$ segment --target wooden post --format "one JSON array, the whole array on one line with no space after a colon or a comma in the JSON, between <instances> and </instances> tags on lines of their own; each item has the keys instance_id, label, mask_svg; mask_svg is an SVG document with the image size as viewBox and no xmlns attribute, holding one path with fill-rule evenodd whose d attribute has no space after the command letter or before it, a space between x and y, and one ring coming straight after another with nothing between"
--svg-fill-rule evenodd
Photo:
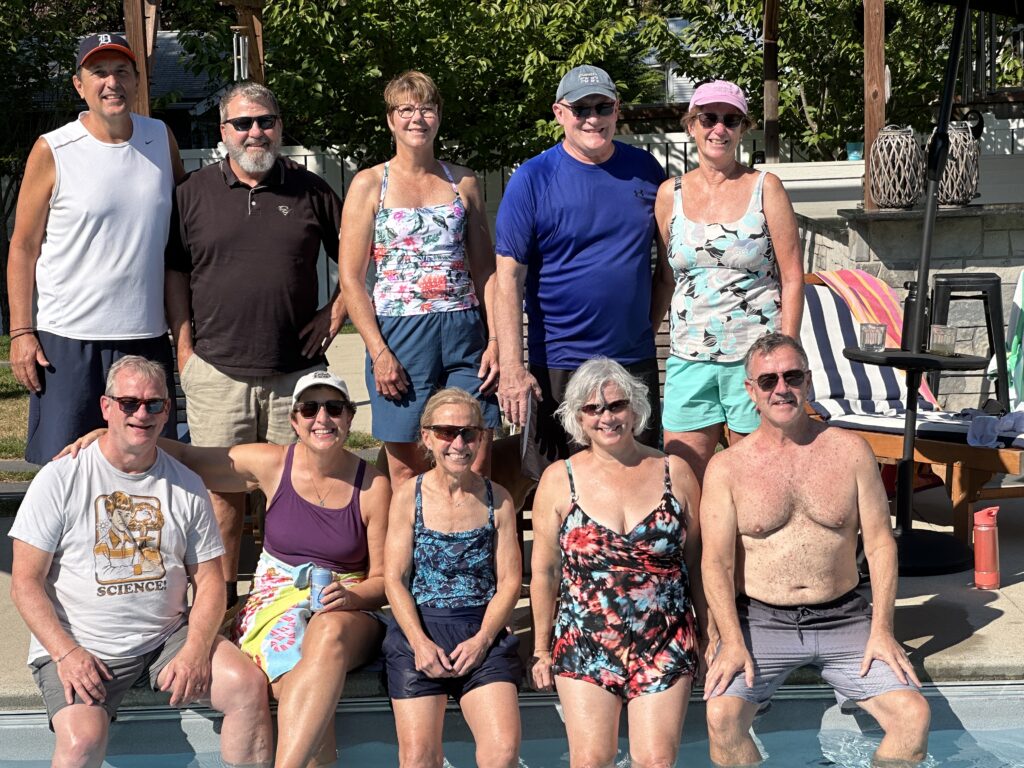
<instances>
[{"instance_id":1,"label":"wooden post","mask_svg":"<svg viewBox=\"0 0 1024 768\"><path fill-rule=\"evenodd\" d=\"M147 53L151 48L147 45L146 34L146 27L143 8L143 0L123 0L126 37L131 48L136 57L136 65L139 76L139 81L135 101L131 110L139 115L150 116L149 79L149 61Z\"/></svg>"},{"instance_id":2,"label":"wooden post","mask_svg":"<svg viewBox=\"0 0 1024 768\"><path fill-rule=\"evenodd\" d=\"M766 159L768 163L778 163L780 159L778 108L779 108L778 61L778 0L764 0L763 38L764 42L764 115L764 135Z\"/></svg>"},{"instance_id":3,"label":"wooden post","mask_svg":"<svg viewBox=\"0 0 1024 768\"><path fill-rule=\"evenodd\" d=\"M866 211L877 210L878 206L871 195L870 186L871 162L871 148L885 122L885 45L884 22L884 0L863 0L864 12L864 156L865 164L864 207Z\"/></svg>"}]
</instances>

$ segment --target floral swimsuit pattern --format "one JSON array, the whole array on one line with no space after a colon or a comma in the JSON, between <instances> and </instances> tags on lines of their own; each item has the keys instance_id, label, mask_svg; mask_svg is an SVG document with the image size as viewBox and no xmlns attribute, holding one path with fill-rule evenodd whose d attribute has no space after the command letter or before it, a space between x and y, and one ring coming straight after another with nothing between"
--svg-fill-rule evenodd
<instances>
[{"instance_id":1,"label":"floral swimsuit pattern","mask_svg":"<svg viewBox=\"0 0 1024 768\"><path fill-rule=\"evenodd\" d=\"M630 531L620 534L591 519L578 503L570 460L565 460L571 491L571 507L561 526L562 574L558 611L554 629L553 670L556 674L593 683L627 700L668 689L682 676L695 674L698 664L695 620L689 598L689 577L683 554L686 533L681 506L671 491L668 457L665 461L665 489L660 505Z\"/></svg>"},{"instance_id":2,"label":"floral swimsuit pattern","mask_svg":"<svg viewBox=\"0 0 1024 768\"><path fill-rule=\"evenodd\" d=\"M423 518L422 485L423 474L416 477L413 567L410 591L417 605L435 608L457 608L486 605L496 594L496 575L494 559L494 510L493 487L489 479L485 479L488 508L488 522L484 525L470 530L451 532L436 531L425 526Z\"/></svg>"},{"instance_id":3,"label":"floral swimsuit pattern","mask_svg":"<svg viewBox=\"0 0 1024 768\"><path fill-rule=\"evenodd\" d=\"M680 176L675 179L674 206L669 228L669 259L676 285L671 302L671 354L684 360L730 362L741 360L753 342L762 335L777 329L781 312L780 280L774 249L763 210L762 192L765 175L763 171L756 183L748 208L740 219L727 223L705 223L688 220L683 211Z\"/></svg>"},{"instance_id":4,"label":"floral swimsuit pattern","mask_svg":"<svg viewBox=\"0 0 1024 768\"><path fill-rule=\"evenodd\" d=\"M385 208L383 204L388 185L389 163L385 163L378 207L374 223L373 257L377 273L372 297L377 316L404 316L471 309L479 305L466 261L465 234L467 211L449 169L439 161L440 165L456 196L451 203L415 208Z\"/></svg>"}]
</instances>

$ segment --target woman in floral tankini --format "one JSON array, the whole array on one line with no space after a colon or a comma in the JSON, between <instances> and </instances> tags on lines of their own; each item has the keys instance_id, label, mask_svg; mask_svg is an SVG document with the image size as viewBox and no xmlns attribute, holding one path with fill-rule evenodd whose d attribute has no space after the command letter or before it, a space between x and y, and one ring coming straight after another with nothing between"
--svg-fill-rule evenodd
<instances>
[{"instance_id":1,"label":"woman in floral tankini","mask_svg":"<svg viewBox=\"0 0 1024 768\"><path fill-rule=\"evenodd\" d=\"M624 707L628 711L630 757L633 765L674 765L693 680L698 671L706 612L699 576L699 488L694 474L682 459L664 454L635 441L650 415L645 385L614 361L599 357L582 365L571 379L558 412L568 435L586 448L565 462L551 465L542 476L533 507L533 541L531 595L534 623L533 683L541 690L556 687L564 712L572 765L614 766L618 747L619 720Z\"/></svg>"},{"instance_id":2,"label":"woman in floral tankini","mask_svg":"<svg viewBox=\"0 0 1024 768\"><path fill-rule=\"evenodd\" d=\"M385 586L394 618L384 642L388 688L394 712L401 766L441 766L443 762L443 724L449 695L459 704L476 743L476 765L488 768L514 768L519 765L520 725L517 692L522 670L517 638L505 629L521 591L521 563L514 506L507 491L471 469L484 430L478 401L462 389L446 388L431 397L422 414L422 445L432 458L433 468L396 490L391 507L385 557Z\"/></svg>"},{"instance_id":3,"label":"woman in floral tankini","mask_svg":"<svg viewBox=\"0 0 1024 768\"><path fill-rule=\"evenodd\" d=\"M742 89L728 81L714 81L697 87L682 122L696 148L699 166L682 176L667 180L659 189L655 206L659 251L668 251L659 261L652 310L659 326L670 303L671 345L667 362L662 420L665 450L688 461L700 481L726 425L733 440L754 431L760 419L745 388L744 355L756 338L776 330L798 339L803 301L803 276L794 211L778 177L740 164L736 158L743 133L753 125Z\"/></svg>"},{"instance_id":4,"label":"woman in floral tankini","mask_svg":"<svg viewBox=\"0 0 1024 768\"><path fill-rule=\"evenodd\" d=\"M409 70L392 80L384 91L388 124L396 145L393 159L355 175L345 199L340 236L339 270L348 311L366 346L366 378L373 416L372 433L385 442L391 481L395 488L428 468L417 445L420 415L429 396L441 387L456 386L479 398L487 428L474 469L489 473L490 430L501 422L494 391L498 377L497 345L490 319L484 316L487 294L493 287L494 255L480 185L472 170L440 161L434 157L434 143L441 123L442 99L434 82L425 74ZM372 299L367 289L367 272L374 276Z\"/></svg>"}]
</instances>

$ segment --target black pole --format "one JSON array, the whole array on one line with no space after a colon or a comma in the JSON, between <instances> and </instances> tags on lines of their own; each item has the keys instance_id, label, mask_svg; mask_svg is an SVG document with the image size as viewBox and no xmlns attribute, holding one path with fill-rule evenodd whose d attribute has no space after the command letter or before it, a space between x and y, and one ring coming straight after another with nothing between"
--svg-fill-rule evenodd
<instances>
[{"instance_id":1,"label":"black pole","mask_svg":"<svg viewBox=\"0 0 1024 768\"><path fill-rule=\"evenodd\" d=\"M970 567L970 553L960 542L945 534L931 534L927 531L914 531L912 525L912 510L914 479L914 449L915 445L918 395L922 377L921 371L907 370L907 398L903 453L897 467L896 522L895 532L899 548L900 573L904 575L921 575L956 572ZM922 246L917 278L917 299L913 306L909 350L917 354L924 351L925 329L925 312L929 295L929 269L934 225L937 209L938 187L946 162L949 144L948 132L970 0L960 0L955 12L953 35L951 41L936 129L928 149L926 203L923 221Z\"/></svg>"}]
</instances>

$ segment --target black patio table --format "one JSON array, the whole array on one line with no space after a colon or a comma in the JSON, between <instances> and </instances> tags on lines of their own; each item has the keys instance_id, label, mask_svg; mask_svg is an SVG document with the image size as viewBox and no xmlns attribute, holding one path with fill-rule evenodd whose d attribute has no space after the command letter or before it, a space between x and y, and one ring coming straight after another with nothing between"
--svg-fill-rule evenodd
<instances>
[{"instance_id":1,"label":"black patio table","mask_svg":"<svg viewBox=\"0 0 1024 768\"><path fill-rule=\"evenodd\" d=\"M949 146L949 127L965 30L970 8L1024 20L1024 0L938 0L955 8L953 34L949 47L941 100L937 116L937 124L928 151L926 196L923 223L921 256L918 267L917 282L921 299L915 302L908 333L904 339L905 350L886 350L882 352L865 352L858 349L843 350L848 359L878 365L891 365L907 371L907 409L902 457L897 464L897 535L901 575L930 575L967 570L973 561L972 552L951 535L928 531L913 530L910 524L913 492L913 462L917 415L917 400L923 372L939 370L973 370L987 367L987 360L972 356L946 357L924 353L924 341L927 331L925 312L933 231L938 202L938 187L946 162Z\"/></svg>"}]
</instances>

